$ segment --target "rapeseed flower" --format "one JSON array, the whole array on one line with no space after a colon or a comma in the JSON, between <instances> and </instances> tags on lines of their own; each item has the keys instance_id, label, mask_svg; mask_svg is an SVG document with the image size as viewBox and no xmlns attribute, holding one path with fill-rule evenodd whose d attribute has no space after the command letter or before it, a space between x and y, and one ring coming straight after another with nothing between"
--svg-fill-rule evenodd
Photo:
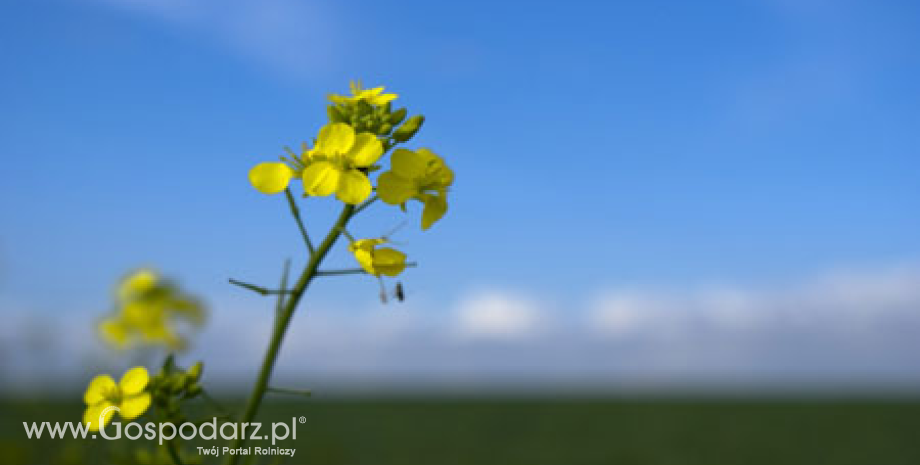
<instances>
[{"instance_id":1,"label":"rapeseed flower","mask_svg":"<svg viewBox=\"0 0 920 465\"><path fill-rule=\"evenodd\" d=\"M356 134L354 129L346 123L332 123L322 128L319 133L315 147L306 153L305 167L302 174L302 179L305 193L314 196L327 196L335 192L337 198L347 204L359 204L369 197L373 188L365 172L369 168L383 155L384 147L376 135L367 132Z\"/></svg>"},{"instance_id":2,"label":"rapeseed flower","mask_svg":"<svg viewBox=\"0 0 920 465\"><path fill-rule=\"evenodd\" d=\"M384 88L383 86L370 89L362 89L360 81L356 82L352 81L350 83L351 96L346 96L334 94L330 94L328 97L329 100L337 104L347 105L356 103L362 101L372 105L383 105L397 98L398 94L383 94Z\"/></svg>"},{"instance_id":3,"label":"rapeseed flower","mask_svg":"<svg viewBox=\"0 0 920 465\"><path fill-rule=\"evenodd\" d=\"M121 282L116 291L117 305L115 313L101 322L98 328L104 339L119 348L124 348L135 342L157 345L164 345L172 349L180 349L186 345L186 341L176 330L175 326L178 320L184 320L196 326L202 324L205 316L203 308L197 300L183 293L174 286L164 280L154 271L147 269L141 269L129 275Z\"/></svg>"},{"instance_id":4,"label":"rapeseed flower","mask_svg":"<svg viewBox=\"0 0 920 465\"><path fill-rule=\"evenodd\" d=\"M447 212L447 190L453 183L454 175L443 159L428 149L423 148L416 151L397 149L391 157L391 170L381 174L378 180L377 193L380 199L391 205L403 204L412 198L424 203L422 218L422 229L428 229Z\"/></svg>"},{"instance_id":5,"label":"rapeseed flower","mask_svg":"<svg viewBox=\"0 0 920 465\"><path fill-rule=\"evenodd\" d=\"M350 244L349 249L354 255L356 260L367 273L377 276L384 275L394 277L401 273L406 267L406 255L399 251L389 247L377 248L388 241L377 237L376 239L362 239L355 241Z\"/></svg>"},{"instance_id":6,"label":"rapeseed flower","mask_svg":"<svg viewBox=\"0 0 920 465\"><path fill-rule=\"evenodd\" d=\"M143 414L149 407L151 403L151 394L145 390L150 379L147 370L143 367L134 367L126 372L117 384L110 375L97 375L90 383L84 395L84 400L87 406L83 418L83 423L88 425L90 431L97 431L111 421L116 411L126 420L131 420Z\"/></svg>"}]
</instances>

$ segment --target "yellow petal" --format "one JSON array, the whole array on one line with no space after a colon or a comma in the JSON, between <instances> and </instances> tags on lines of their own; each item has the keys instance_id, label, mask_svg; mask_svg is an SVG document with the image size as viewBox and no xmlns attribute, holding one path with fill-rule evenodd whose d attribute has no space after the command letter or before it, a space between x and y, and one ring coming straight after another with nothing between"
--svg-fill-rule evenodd
<instances>
[{"instance_id":1,"label":"yellow petal","mask_svg":"<svg viewBox=\"0 0 920 465\"><path fill-rule=\"evenodd\" d=\"M98 327L98 331L104 340L116 346L121 347L126 346L128 339L128 328L120 318L109 318L101 322Z\"/></svg>"},{"instance_id":2,"label":"yellow petal","mask_svg":"<svg viewBox=\"0 0 920 465\"><path fill-rule=\"evenodd\" d=\"M119 384L123 395L134 395L143 391L146 387L149 381L149 376L146 368L140 366L129 369L123 376Z\"/></svg>"},{"instance_id":3,"label":"yellow petal","mask_svg":"<svg viewBox=\"0 0 920 465\"><path fill-rule=\"evenodd\" d=\"M338 181L338 185L336 189L336 197L344 203L355 205L359 204L368 198L372 191L372 186L369 180L365 174L357 170L350 170L343 173Z\"/></svg>"},{"instance_id":4,"label":"yellow petal","mask_svg":"<svg viewBox=\"0 0 920 465\"><path fill-rule=\"evenodd\" d=\"M384 105L389 102L396 99L399 96L396 94L384 94L375 96L368 99L368 102L374 105L378 105L379 106Z\"/></svg>"},{"instance_id":5,"label":"yellow petal","mask_svg":"<svg viewBox=\"0 0 920 465\"><path fill-rule=\"evenodd\" d=\"M381 248L374 251L374 267L378 273L388 276L396 276L405 269L405 265L406 255L400 251L390 248Z\"/></svg>"},{"instance_id":6,"label":"yellow petal","mask_svg":"<svg viewBox=\"0 0 920 465\"><path fill-rule=\"evenodd\" d=\"M278 162L265 162L257 165L250 170L249 175L250 184L259 191L265 194L274 194L279 193L285 190L294 174L292 169L284 163Z\"/></svg>"},{"instance_id":7,"label":"yellow petal","mask_svg":"<svg viewBox=\"0 0 920 465\"><path fill-rule=\"evenodd\" d=\"M327 196L333 193L338 185L340 176L340 171L331 163L327 161L321 161L309 165L303 172L303 179L304 189L307 194L313 196Z\"/></svg>"},{"instance_id":8,"label":"yellow petal","mask_svg":"<svg viewBox=\"0 0 920 465\"><path fill-rule=\"evenodd\" d=\"M373 260L372 252L368 250L359 249L354 251L353 252L356 260L367 273L372 274L376 274L377 272L374 267Z\"/></svg>"},{"instance_id":9,"label":"yellow petal","mask_svg":"<svg viewBox=\"0 0 920 465\"><path fill-rule=\"evenodd\" d=\"M432 188L439 188L448 187L453 183L454 175L452 171L446 164L443 158L426 148L420 148L417 152L424 161L426 165L425 182L432 185Z\"/></svg>"},{"instance_id":10,"label":"yellow petal","mask_svg":"<svg viewBox=\"0 0 920 465\"><path fill-rule=\"evenodd\" d=\"M363 239L357 240L353 242L349 245L349 250L353 252L360 250L371 251L377 245L387 242L383 239L379 238L374 238L372 239Z\"/></svg>"},{"instance_id":11,"label":"yellow petal","mask_svg":"<svg viewBox=\"0 0 920 465\"><path fill-rule=\"evenodd\" d=\"M90 382L84 396L84 400L87 405L93 405L105 400L107 395L117 389L117 385L112 377L108 375L99 375L94 378Z\"/></svg>"},{"instance_id":12,"label":"yellow petal","mask_svg":"<svg viewBox=\"0 0 920 465\"><path fill-rule=\"evenodd\" d=\"M374 134L368 133L361 133L355 137L354 143L347 156L355 166L363 168L373 165L383 154L383 146L379 139Z\"/></svg>"},{"instance_id":13,"label":"yellow petal","mask_svg":"<svg viewBox=\"0 0 920 465\"><path fill-rule=\"evenodd\" d=\"M447 210L447 205L446 196L442 194L443 195L426 195L424 202L424 208L422 216L422 229L426 230L432 226L437 221L444 216Z\"/></svg>"},{"instance_id":14,"label":"yellow petal","mask_svg":"<svg viewBox=\"0 0 920 465\"><path fill-rule=\"evenodd\" d=\"M378 177L377 193L380 199L389 204L394 205L401 204L419 193L416 186L415 182L410 179L400 176L392 172L385 172Z\"/></svg>"},{"instance_id":15,"label":"yellow petal","mask_svg":"<svg viewBox=\"0 0 920 465\"><path fill-rule=\"evenodd\" d=\"M148 269L140 269L125 277L121 282L117 291L118 298L123 302L136 298L154 289L157 285L159 281L159 277L155 271Z\"/></svg>"},{"instance_id":16,"label":"yellow petal","mask_svg":"<svg viewBox=\"0 0 920 465\"><path fill-rule=\"evenodd\" d=\"M418 153L405 149L398 149L393 152L391 163L392 167L391 170L400 176L411 179L420 177L425 174L427 166L427 159Z\"/></svg>"},{"instance_id":17,"label":"yellow petal","mask_svg":"<svg viewBox=\"0 0 920 465\"><path fill-rule=\"evenodd\" d=\"M131 420L141 415L149 408L152 399L150 393L145 392L138 395L130 396L124 398L119 406L121 410L119 412L122 417L127 420Z\"/></svg>"},{"instance_id":18,"label":"yellow petal","mask_svg":"<svg viewBox=\"0 0 920 465\"><path fill-rule=\"evenodd\" d=\"M353 146L355 139L355 133L353 129L350 125L343 123L333 123L322 128L319 133L316 147L317 151L329 154L341 153L345 153Z\"/></svg>"},{"instance_id":19,"label":"yellow petal","mask_svg":"<svg viewBox=\"0 0 920 465\"><path fill-rule=\"evenodd\" d=\"M110 423L115 414L115 409L113 404L106 401L104 401L88 406L83 415L83 423L89 426L89 431L98 431L101 425L106 425ZM103 414L104 413L100 425L100 418Z\"/></svg>"}]
</instances>

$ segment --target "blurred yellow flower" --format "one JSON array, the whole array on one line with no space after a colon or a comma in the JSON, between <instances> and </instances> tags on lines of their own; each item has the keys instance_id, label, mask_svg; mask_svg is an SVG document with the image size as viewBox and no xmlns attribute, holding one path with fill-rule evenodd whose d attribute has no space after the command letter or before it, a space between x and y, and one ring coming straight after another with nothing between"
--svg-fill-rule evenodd
<instances>
[{"instance_id":1,"label":"blurred yellow flower","mask_svg":"<svg viewBox=\"0 0 920 465\"><path fill-rule=\"evenodd\" d=\"M415 152L405 149L398 149L392 154L391 170L380 175L378 180L377 193L381 200L389 204L403 204L410 199L417 199L425 205L422 216L422 229L428 229L447 212L447 190L453 183L454 175L443 159L428 149L422 148Z\"/></svg>"},{"instance_id":2,"label":"blurred yellow flower","mask_svg":"<svg viewBox=\"0 0 920 465\"><path fill-rule=\"evenodd\" d=\"M393 277L401 273L406 267L406 254L389 247L377 248L377 246L386 243L386 239L361 239L351 243L349 249L354 255L357 261L366 272L375 276L384 275Z\"/></svg>"},{"instance_id":3,"label":"blurred yellow flower","mask_svg":"<svg viewBox=\"0 0 920 465\"><path fill-rule=\"evenodd\" d=\"M205 317L204 309L196 299L184 294L153 271L148 269L140 269L123 279L116 291L118 305L115 314L103 320L99 325L98 329L103 338L117 347L122 348L136 342L155 345L164 345L172 349L181 349L186 345L186 341L176 330L175 325L179 319L196 326L201 325Z\"/></svg>"},{"instance_id":4,"label":"blurred yellow flower","mask_svg":"<svg viewBox=\"0 0 920 465\"><path fill-rule=\"evenodd\" d=\"M316 146L305 154L306 167L303 171L302 176L305 193L314 196L327 196L335 192L337 198L346 204L360 204L372 193L372 185L363 169L370 167L381 157L384 151L382 143L375 134L365 133L356 134L352 127L344 123L332 123L322 128L319 133Z\"/></svg>"},{"instance_id":5,"label":"blurred yellow flower","mask_svg":"<svg viewBox=\"0 0 920 465\"><path fill-rule=\"evenodd\" d=\"M351 96L346 96L334 94L329 94L328 99L332 102L345 105L364 101L372 105L383 105L397 98L398 94L383 94L384 87L378 87L371 89L362 89L360 81L356 82L352 81L350 83Z\"/></svg>"},{"instance_id":6,"label":"blurred yellow flower","mask_svg":"<svg viewBox=\"0 0 920 465\"><path fill-rule=\"evenodd\" d=\"M149 379L148 371L143 367L134 367L126 372L117 385L110 375L98 375L90 383L84 395L84 400L87 406L83 418L83 423L88 425L90 431L98 431L100 427L108 424L113 419L116 409L124 419L131 420L143 414L149 407L151 403L151 393L145 392Z\"/></svg>"}]
</instances>

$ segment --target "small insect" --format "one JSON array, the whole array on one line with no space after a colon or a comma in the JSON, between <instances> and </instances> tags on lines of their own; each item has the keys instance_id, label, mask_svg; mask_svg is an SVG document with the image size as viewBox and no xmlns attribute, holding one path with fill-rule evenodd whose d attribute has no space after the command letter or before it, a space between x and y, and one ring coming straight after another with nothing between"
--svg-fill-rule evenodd
<instances>
[{"instance_id":1,"label":"small insect","mask_svg":"<svg viewBox=\"0 0 920 465\"><path fill-rule=\"evenodd\" d=\"M401 282L397 282L394 291L394 297L400 302L404 302L405 300L405 295L402 283Z\"/></svg>"},{"instance_id":2,"label":"small insect","mask_svg":"<svg viewBox=\"0 0 920 465\"><path fill-rule=\"evenodd\" d=\"M400 302L404 302L406 297L405 291L403 286L401 282L397 282L394 289L388 292L385 288L381 279L381 283L380 298L382 304L387 304L391 296Z\"/></svg>"}]
</instances>

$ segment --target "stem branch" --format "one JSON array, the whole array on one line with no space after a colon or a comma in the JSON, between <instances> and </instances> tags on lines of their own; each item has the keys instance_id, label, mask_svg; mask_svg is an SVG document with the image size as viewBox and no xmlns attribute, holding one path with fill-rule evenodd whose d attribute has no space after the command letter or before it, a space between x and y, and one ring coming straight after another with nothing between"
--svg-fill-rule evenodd
<instances>
[{"instance_id":1,"label":"stem branch","mask_svg":"<svg viewBox=\"0 0 920 465\"><path fill-rule=\"evenodd\" d=\"M345 205L335 224L315 251L311 256L304 270L291 291L289 298L285 301L281 311L276 317L271 339L264 358L259 374L247 403L246 408L240 420L243 423L250 423L254 418L264 397L285 334L295 310L305 291L315 276L320 264L340 236L342 231L355 212L355 205ZM246 440L245 435L241 435L234 440L232 445L234 449L242 447ZM237 463L239 455L227 455L227 465L233 465Z\"/></svg>"}]
</instances>

